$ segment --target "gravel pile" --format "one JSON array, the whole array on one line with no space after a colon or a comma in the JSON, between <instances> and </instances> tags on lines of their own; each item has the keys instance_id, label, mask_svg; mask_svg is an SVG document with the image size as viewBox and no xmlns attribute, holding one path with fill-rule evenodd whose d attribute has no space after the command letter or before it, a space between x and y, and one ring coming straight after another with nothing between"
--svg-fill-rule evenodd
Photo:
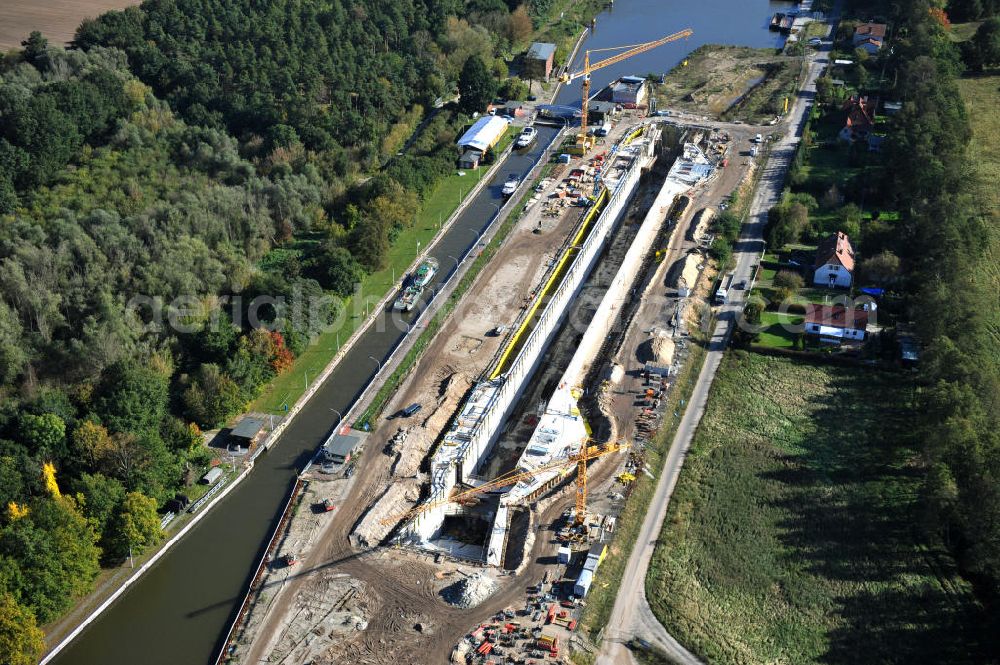
<instances>
[{"instance_id":1,"label":"gravel pile","mask_svg":"<svg viewBox=\"0 0 1000 665\"><path fill-rule=\"evenodd\" d=\"M449 586L442 590L442 595L448 603L464 609L472 608L482 603L499 589L497 582L487 575L481 572L477 572Z\"/></svg>"}]
</instances>

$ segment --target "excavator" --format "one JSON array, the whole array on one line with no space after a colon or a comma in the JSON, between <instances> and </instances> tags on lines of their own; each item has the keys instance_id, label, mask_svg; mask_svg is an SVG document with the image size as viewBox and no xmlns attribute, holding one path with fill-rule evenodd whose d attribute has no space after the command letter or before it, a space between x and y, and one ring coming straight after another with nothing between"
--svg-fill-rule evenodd
<instances>
[{"instance_id":1,"label":"excavator","mask_svg":"<svg viewBox=\"0 0 1000 665\"><path fill-rule=\"evenodd\" d=\"M691 29L687 28L656 40L633 45L585 50L583 68L573 73L565 72L560 79L562 83L569 83L583 76L582 91L581 128L576 148L586 150L590 145L591 138L587 136L588 126L588 110L590 93L591 73L599 69L612 65L670 42L689 37L694 33ZM591 63L591 53L622 50L627 50L595 63Z\"/></svg>"}]
</instances>

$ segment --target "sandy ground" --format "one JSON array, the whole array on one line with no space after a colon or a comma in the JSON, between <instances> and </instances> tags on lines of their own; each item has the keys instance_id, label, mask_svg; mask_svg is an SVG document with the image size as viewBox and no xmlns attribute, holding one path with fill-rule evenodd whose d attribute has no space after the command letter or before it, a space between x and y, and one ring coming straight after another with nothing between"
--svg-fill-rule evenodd
<instances>
[{"instance_id":1,"label":"sandy ground","mask_svg":"<svg viewBox=\"0 0 1000 665\"><path fill-rule=\"evenodd\" d=\"M120 9L139 3L134 0L1 0L0 5L0 50L6 51L10 49L19 48L31 31L38 30L53 44L68 42L73 39L76 29L85 18L93 18L109 10Z\"/></svg>"},{"instance_id":2,"label":"sandy ground","mask_svg":"<svg viewBox=\"0 0 1000 665\"><path fill-rule=\"evenodd\" d=\"M462 305L446 322L410 375L403 381L385 413L391 414L416 401L425 407L412 418L381 419L367 441L364 455L358 460L354 485L343 490L344 500L332 514L309 514L300 509L280 552L293 550L302 557L297 567L271 571L237 651L240 662L263 663L296 662L333 663L446 663L454 647L469 631L505 607L523 608L526 600L525 587L549 571L557 549L556 528L573 499L572 484L534 506L534 529L528 533L528 553L514 575L493 571L501 590L473 610L447 605L440 591L477 567L398 548L357 549L347 537L390 488L378 520L368 519L368 526L407 508L423 480L420 466L472 382L489 365L504 338L489 334L497 325L514 321L529 299L554 252L576 223L574 209L555 218L542 215L543 204L535 203L511 232L497 256L482 272L465 297ZM595 510L616 510L614 478L625 458L594 465L590 476ZM713 201L728 193L740 176L732 161L730 171L717 178L706 199ZM310 502L334 491L309 484ZM704 204L700 199L684 218L688 222ZM385 534L373 531L367 543L374 545Z\"/></svg>"},{"instance_id":3,"label":"sandy ground","mask_svg":"<svg viewBox=\"0 0 1000 665\"><path fill-rule=\"evenodd\" d=\"M421 482L420 464L444 429L468 387L490 363L505 337L491 334L496 325L513 322L529 301L554 254L575 226L580 209L567 206L560 215L543 215L544 204L569 169L559 166L548 186L508 235L496 257L486 266L384 410L391 415L413 402L425 407L412 418L381 418L367 440L364 455L357 462L356 481L343 502L313 537L310 515L296 514L288 539L296 541L300 564L288 569L275 569L267 576L244 633L237 643L237 656L241 662L316 662L391 663L443 663L475 614L488 616L524 591L507 584L475 613L446 604L439 591L452 582L443 578L458 566L447 559L436 563L428 556L396 549L356 550L347 536L365 519L372 529L365 540L374 545L385 535L372 527L381 520L366 519L370 507L388 492L387 505L373 509L389 516L407 509ZM555 556L555 535L534 540L534 550ZM352 609L330 611L329 605L347 593L356 594L344 604ZM316 604L315 585L330 589L325 603ZM541 576L542 566L531 558L524 573ZM347 575L358 584L357 591L350 592L338 576ZM563 510L555 505L549 523Z\"/></svg>"}]
</instances>

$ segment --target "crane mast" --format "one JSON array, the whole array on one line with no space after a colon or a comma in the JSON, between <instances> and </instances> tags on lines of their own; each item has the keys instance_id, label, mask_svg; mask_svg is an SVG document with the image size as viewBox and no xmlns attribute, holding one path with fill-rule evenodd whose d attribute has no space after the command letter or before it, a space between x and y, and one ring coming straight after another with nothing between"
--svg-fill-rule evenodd
<instances>
[{"instance_id":1,"label":"crane mast","mask_svg":"<svg viewBox=\"0 0 1000 665\"><path fill-rule=\"evenodd\" d=\"M617 63L670 42L689 37L694 33L691 29L687 28L656 40L635 45L586 50L584 54L584 64L582 69L576 72L563 74L561 79L562 83L568 83L582 76L581 131L578 137L578 145L587 146L588 111L589 104L591 77L592 72ZM627 49L628 50L592 64L590 56L594 52Z\"/></svg>"}]
</instances>

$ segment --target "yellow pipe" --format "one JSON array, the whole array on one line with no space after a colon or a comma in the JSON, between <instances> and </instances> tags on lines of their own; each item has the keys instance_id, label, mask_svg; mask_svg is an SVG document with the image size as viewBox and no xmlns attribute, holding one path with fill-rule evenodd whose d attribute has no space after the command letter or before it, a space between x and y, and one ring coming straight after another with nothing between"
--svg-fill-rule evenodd
<instances>
[{"instance_id":1,"label":"yellow pipe","mask_svg":"<svg viewBox=\"0 0 1000 665\"><path fill-rule=\"evenodd\" d=\"M533 319L546 294L549 292L571 254L587 231L593 218L607 193L607 188L602 188L597 200L588 212L583 223L557 264L543 287L534 300L528 313L504 350L490 376L491 381L502 374L509 356L518 345L520 339Z\"/></svg>"}]
</instances>

